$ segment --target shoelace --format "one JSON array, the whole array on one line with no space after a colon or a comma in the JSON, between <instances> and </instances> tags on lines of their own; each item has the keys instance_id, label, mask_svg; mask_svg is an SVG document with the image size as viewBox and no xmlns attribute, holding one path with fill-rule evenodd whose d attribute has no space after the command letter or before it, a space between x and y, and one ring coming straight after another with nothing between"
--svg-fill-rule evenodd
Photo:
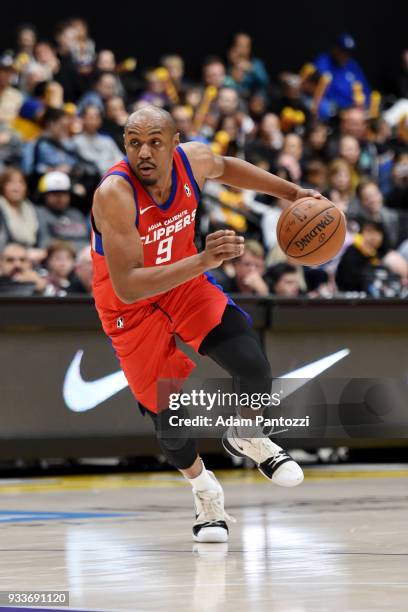
<instances>
[{"instance_id":1,"label":"shoelace","mask_svg":"<svg viewBox=\"0 0 408 612\"><path fill-rule=\"evenodd\" d=\"M290 458L287 452L282 449L268 460L268 465L272 467L277 464L279 464L280 461L284 459Z\"/></svg>"},{"instance_id":2,"label":"shoelace","mask_svg":"<svg viewBox=\"0 0 408 612\"><path fill-rule=\"evenodd\" d=\"M287 455L286 451L285 451L279 447L275 449L276 448L271 447L271 440L266 437L261 438L241 438L242 440L246 440L250 443L255 447L259 454L258 458L256 461L256 463L260 464L269 459L270 461L274 462L281 458L280 455L282 454ZM259 447L257 449L256 446L257 441L259 443ZM268 456L262 457L263 452Z\"/></svg>"},{"instance_id":3,"label":"shoelace","mask_svg":"<svg viewBox=\"0 0 408 612\"><path fill-rule=\"evenodd\" d=\"M269 429L266 425L263 429L263 432L266 437L271 437L278 434L286 432L289 429L284 429L276 431L274 431L274 426L270 426Z\"/></svg>"},{"instance_id":4,"label":"shoelace","mask_svg":"<svg viewBox=\"0 0 408 612\"><path fill-rule=\"evenodd\" d=\"M278 457L282 450L280 447L276 448L276 449L272 447L272 449L270 443L272 442L267 438L261 438L260 440L262 449L270 455L271 451L272 450L273 455L271 456L275 459L278 458Z\"/></svg>"},{"instance_id":5,"label":"shoelace","mask_svg":"<svg viewBox=\"0 0 408 612\"><path fill-rule=\"evenodd\" d=\"M205 522L210 524L215 523L221 520L228 520L232 522L236 522L236 519L227 513L221 504L221 500L219 496L215 497L213 496L211 491L203 491L199 492L196 492L197 497L199 498L202 505L202 510L199 516L204 513L206 520Z\"/></svg>"}]
</instances>

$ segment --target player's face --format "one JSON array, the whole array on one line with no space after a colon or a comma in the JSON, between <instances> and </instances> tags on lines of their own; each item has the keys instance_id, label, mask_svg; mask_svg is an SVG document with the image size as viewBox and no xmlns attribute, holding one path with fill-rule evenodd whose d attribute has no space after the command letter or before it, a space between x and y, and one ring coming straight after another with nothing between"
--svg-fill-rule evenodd
<instances>
[{"instance_id":1,"label":"player's face","mask_svg":"<svg viewBox=\"0 0 408 612\"><path fill-rule=\"evenodd\" d=\"M178 134L174 134L170 127L161 125L156 122L149 122L143 121L143 124L136 122L129 126L125 135L125 147L130 165L140 181L146 185L155 185L162 177L167 175L171 167L174 149L179 143L179 139Z\"/></svg>"}]
</instances>

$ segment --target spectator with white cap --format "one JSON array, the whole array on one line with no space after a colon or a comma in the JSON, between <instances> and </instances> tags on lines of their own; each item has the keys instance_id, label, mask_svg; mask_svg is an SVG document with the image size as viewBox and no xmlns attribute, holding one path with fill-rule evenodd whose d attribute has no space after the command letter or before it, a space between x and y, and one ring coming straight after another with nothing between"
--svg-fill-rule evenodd
<instances>
[{"instance_id":1,"label":"spectator with white cap","mask_svg":"<svg viewBox=\"0 0 408 612\"><path fill-rule=\"evenodd\" d=\"M38 211L38 215L40 227L39 234L39 246L46 249L52 241L57 239L70 241L75 247L78 250L89 243L89 227L85 217L82 212L71 206L71 182L69 176L65 173L58 171L54 171L44 175L39 182L39 191L42 195L44 200L44 205L39 207Z\"/></svg>"}]
</instances>

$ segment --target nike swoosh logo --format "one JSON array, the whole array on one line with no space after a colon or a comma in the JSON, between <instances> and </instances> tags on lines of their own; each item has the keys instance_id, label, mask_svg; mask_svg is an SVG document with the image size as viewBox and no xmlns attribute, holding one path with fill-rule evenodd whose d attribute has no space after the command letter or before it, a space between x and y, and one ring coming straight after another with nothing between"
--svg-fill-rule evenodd
<instances>
[{"instance_id":1,"label":"nike swoosh logo","mask_svg":"<svg viewBox=\"0 0 408 612\"><path fill-rule=\"evenodd\" d=\"M66 373L63 385L63 398L66 405L73 412L84 412L96 407L128 386L127 379L121 370L93 381L85 381L82 377L80 370L81 361L84 351L78 349ZM287 397L306 383L310 379L314 378L350 354L350 349L343 349L281 376L280 379L294 379L292 384L285 383L285 397ZM272 392L279 391L280 385L279 379L272 384Z\"/></svg>"},{"instance_id":2,"label":"nike swoosh logo","mask_svg":"<svg viewBox=\"0 0 408 612\"><path fill-rule=\"evenodd\" d=\"M278 392L280 389L279 384L280 386L279 380L283 379L285 382L284 388L285 392L284 396L286 398L304 385L311 379L315 378L351 353L349 349L343 349L334 353L283 375L273 381L272 388L272 392ZM289 383L285 381L289 379L294 381Z\"/></svg>"},{"instance_id":3,"label":"nike swoosh logo","mask_svg":"<svg viewBox=\"0 0 408 612\"><path fill-rule=\"evenodd\" d=\"M63 398L68 408L75 412L83 412L94 408L119 392L128 386L127 380L122 370L103 377L93 381L87 381L83 380L80 370L80 366L84 350L78 350L73 359L66 373L63 385Z\"/></svg>"},{"instance_id":4,"label":"nike swoosh logo","mask_svg":"<svg viewBox=\"0 0 408 612\"><path fill-rule=\"evenodd\" d=\"M142 215L148 210L155 207L155 205L151 205L143 209L140 209L140 215Z\"/></svg>"}]
</instances>

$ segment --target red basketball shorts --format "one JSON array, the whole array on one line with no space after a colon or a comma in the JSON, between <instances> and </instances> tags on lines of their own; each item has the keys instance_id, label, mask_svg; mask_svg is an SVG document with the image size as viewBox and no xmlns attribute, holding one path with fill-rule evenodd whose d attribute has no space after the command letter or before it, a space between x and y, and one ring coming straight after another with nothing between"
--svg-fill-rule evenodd
<instances>
[{"instance_id":1,"label":"red basketball shorts","mask_svg":"<svg viewBox=\"0 0 408 612\"><path fill-rule=\"evenodd\" d=\"M219 287L213 284L205 274L182 285L159 296L154 303L135 304L134 310L128 310L120 323L120 327L111 336L112 343L133 394L141 404L156 413L166 408L158 397L157 388L158 381L172 379L171 391L177 393L195 365L176 345L175 335L198 352L200 345L208 333L220 323L227 303L232 301Z\"/></svg>"}]
</instances>

